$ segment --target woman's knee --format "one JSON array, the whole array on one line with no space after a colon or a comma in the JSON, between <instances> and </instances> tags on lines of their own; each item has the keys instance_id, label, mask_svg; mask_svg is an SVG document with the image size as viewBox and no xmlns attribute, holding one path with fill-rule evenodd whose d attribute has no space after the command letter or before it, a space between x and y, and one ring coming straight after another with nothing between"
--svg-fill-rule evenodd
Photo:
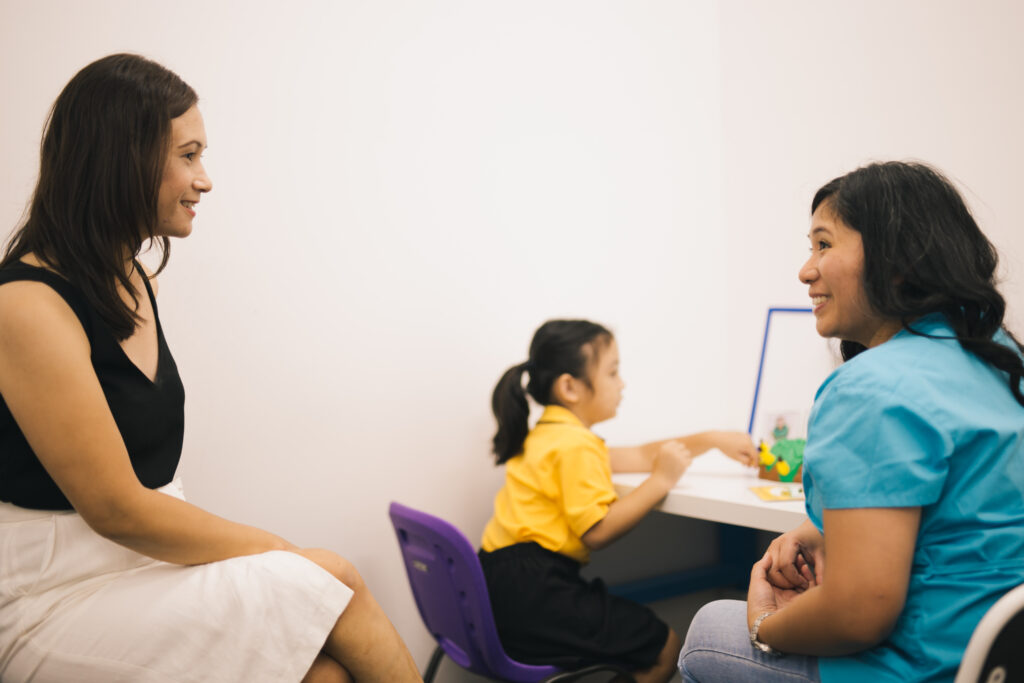
<instances>
[{"instance_id":1,"label":"woman's knee","mask_svg":"<svg viewBox=\"0 0 1024 683\"><path fill-rule=\"evenodd\" d=\"M316 658L301 683L352 683L352 678L344 668L335 660L324 653L320 653Z\"/></svg>"},{"instance_id":2,"label":"woman's knee","mask_svg":"<svg viewBox=\"0 0 1024 683\"><path fill-rule=\"evenodd\" d=\"M301 554L318 565L354 591L358 592L365 587L364 581L355 566L348 560L329 550L317 548L303 550Z\"/></svg>"},{"instance_id":3,"label":"woman's knee","mask_svg":"<svg viewBox=\"0 0 1024 683\"><path fill-rule=\"evenodd\" d=\"M746 625L746 602L734 600L719 600L706 604L700 608L691 622L679 656L678 664L686 679L687 664L700 666L698 662L713 652L713 656L738 648L749 647Z\"/></svg>"},{"instance_id":4,"label":"woman's knee","mask_svg":"<svg viewBox=\"0 0 1024 683\"><path fill-rule=\"evenodd\" d=\"M723 636L732 636L737 630L742 634L746 634L746 602L736 600L718 600L703 605L695 615L688 629L683 649L694 646L702 642L719 642Z\"/></svg>"},{"instance_id":5,"label":"woman's knee","mask_svg":"<svg viewBox=\"0 0 1024 683\"><path fill-rule=\"evenodd\" d=\"M746 602L733 600L722 600L710 603L701 608L691 623L679 659L679 669L683 679L688 683L710 681L820 681L816 658L794 655L776 659L751 647L747 625Z\"/></svg>"}]
</instances>

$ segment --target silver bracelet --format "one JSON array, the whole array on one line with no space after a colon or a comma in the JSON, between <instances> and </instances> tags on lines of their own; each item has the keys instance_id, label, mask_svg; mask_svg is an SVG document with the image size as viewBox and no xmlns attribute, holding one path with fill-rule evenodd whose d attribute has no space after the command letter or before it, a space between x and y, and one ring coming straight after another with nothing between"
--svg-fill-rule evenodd
<instances>
[{"instance_id":1,"label":"silver bracelet","mask_svg":"<svg viewBox=\"0 0 1024 683\"><path fill-rule=\"evenodd\" d=\"M783 653L773 648L769 645L763 642L758 639L758 631L764 619L776 613L772 611L767 611L760 614L755 620L750 631L750 641L753 646L762 652L769 655L778 656Z\"/></svg>"}]
</instances>

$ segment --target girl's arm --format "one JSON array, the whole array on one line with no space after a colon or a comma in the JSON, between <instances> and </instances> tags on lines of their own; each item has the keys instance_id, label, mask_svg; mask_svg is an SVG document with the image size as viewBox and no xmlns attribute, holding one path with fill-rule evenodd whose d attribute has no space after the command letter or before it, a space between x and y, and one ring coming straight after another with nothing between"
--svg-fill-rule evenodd
<instances>
[{"instance_id":1,"label":"girl's arm","mask_svg":"<svg viewBox=\"0 0 1024 683\"><path fill-rule=\"evenodd\" d=\"M692 460L692 456L684 445L677 441L663 442L654 459L650 476L634 490L611 504L605 516L580 537L583 542L591 551L601 549L630 530L656 505L661 501L674 486Z\"/></svg>"},{"instance_id":2,"label":"girl's arm","mask_svg":"<svg viewBox=\"0 0 1024 683\"><path fill-rule=\"evenodd\" d=\"M757 450L750 438L745 432L721 431L714 430L671 439L652 442L639 446L609 448L613 472L650 472L659 449L665 444L671 441L677 441L685 445L694 457L699 456L711 448L717 448L729 457L745 465L751 466L757 464Z\"/></svg>"},{"instance_id":3,"label":"girl's arm","mask_svg":"<svg viewBox=\"0 0 1024 683\"><path fill-rule=\"evenodd\" d=\"M186 502L144 487L138 480L91 363L89 342L75 314L57 293L45 285L33 282L13 282L0 287L0 392L37 457L82 518L101 535L145 555L180 564L197 564L275 549L295 549L290 543L266 531L224 520Z\"/></svg>"},{"instance_id":4,"label":"girl's arm","mask_svg":"<svg viewBox=\"0 0 1024 683\"><path fill-rule=\"evenodd\" d=\"M774 560L769 552L753 567L748 595L748 627L763 612L777 612L761 621L758 639L783 652L825 656L847 655L873 647L889 635L903 609L910 579L911 567L921 513L920 507L825 510L823 518L828 560L821 583L801 593L774 585L768 579Z\"/></svg>"}]
</instances>

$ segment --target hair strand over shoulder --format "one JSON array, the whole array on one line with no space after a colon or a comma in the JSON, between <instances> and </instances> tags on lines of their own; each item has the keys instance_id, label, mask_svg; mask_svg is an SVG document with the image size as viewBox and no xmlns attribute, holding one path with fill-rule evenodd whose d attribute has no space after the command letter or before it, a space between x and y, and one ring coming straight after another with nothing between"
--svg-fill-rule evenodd
<instances>
[{"instance_id":1,"label":"hair strand over shoulder","mask_svg":"<svg viewBox=\"0 0 1024 683\"><path fill-rule=\"evenodd\" d=\"M169 69L135 54L114 54L92 62L76 74L60 93L49 114L41 145L39 178L24 222L13 234L0 265L9 264L31 254L78 287L120 340L131 335L137 323L138 294L131 283L128 268L146 241L154 241L159 190L170 141L171 122L198 102L196 92ZM163 269L169 255L169 239L161 236L162 260L157 272ZM119 287L133 296L135 306L130 306L119 294Z\"/></svg>"}]
</instances>

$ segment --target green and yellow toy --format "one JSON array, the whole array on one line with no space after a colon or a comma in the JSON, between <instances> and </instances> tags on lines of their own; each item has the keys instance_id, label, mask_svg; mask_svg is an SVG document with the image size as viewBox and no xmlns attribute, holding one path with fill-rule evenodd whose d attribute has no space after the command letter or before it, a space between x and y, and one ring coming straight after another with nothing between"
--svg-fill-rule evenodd
<instances>
[{"instance_id":1,"label":"green and yellow toy","mask_svg":"<svg viewBox=\"0 0 1024 683\"><path fill-rule=\"evenodd\" d=\"M759 466L759 476L764 479L785 482L802 482L802 466L804 448L806 443L806 439L779 439L770 448L763 440L760 445Z\"/></svg>"}]
</instances>

